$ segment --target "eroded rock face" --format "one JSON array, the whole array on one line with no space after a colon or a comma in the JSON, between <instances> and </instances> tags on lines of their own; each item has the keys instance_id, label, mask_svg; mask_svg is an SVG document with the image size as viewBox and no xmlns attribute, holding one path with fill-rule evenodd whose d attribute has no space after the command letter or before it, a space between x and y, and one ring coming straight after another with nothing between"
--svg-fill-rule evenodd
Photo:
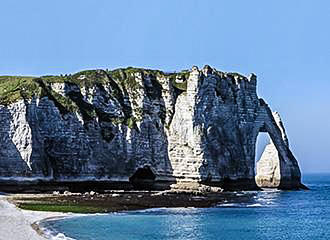
<instances>
[{"instance_id":1,"label":"eroded rock face","mask_svg":"<svg viewBox=\"0 0 330 240\"><path fill-rule=\"evenodd\" d=\"M283 123L278 112L274 112L273 115L276 124L279 128L284 145L276 147L276 145L272 139L270 139L270 143L266 145L265 149L260 159L257 163L256 180L257 185L260 187L276 188L287 189L295 188L295 186L299 186L300 182L300 175L301 175L298 164L296 160L289 149L289 144L287 136L284 127ZM280 151L276 150L280 148Z\"/></svg>"},{"instance_id":2,"label":"eroded rock face","mask_svg":"<svg viewBox=\"0 0 330 240\"><path fill-rule=\"evenodd\" d=\"M206 66L200 71L196 66L188 73L177 75L142 69L121 71L116 75L98 69L92 77L103 81L92 84L88 83L89 75L83 74L77 76L77 80L86 81L84 85L79 84L74 81L54 82L49 83L44 79L35 80L35 84L46 94L20 99L12 103L0 105L0 180L4 182L12 180L25 181L38 179L57 182L76 181L89 181L128 182L138 169L150 169L155 176L156 183L163 188L175 182L197 182L232 189L254 189L258 186L267 187L300 188L300 171L296 160L290 150L284 128L277 114L273 115L269 107L256 93L256 76L252 75L248 78L235 73L224 73ZM272 139L257 167L258 173L255 179L255 150L256 140L259 132L268 132Z\"/></svg>"}]
</instances>

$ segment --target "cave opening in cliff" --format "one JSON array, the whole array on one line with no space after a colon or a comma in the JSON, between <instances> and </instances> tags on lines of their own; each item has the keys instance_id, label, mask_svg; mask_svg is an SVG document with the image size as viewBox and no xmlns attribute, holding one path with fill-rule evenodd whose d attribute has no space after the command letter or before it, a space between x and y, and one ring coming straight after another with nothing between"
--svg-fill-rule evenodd
<instances>
[{"instance_id":1,"label":"cave opening in cliff","mask_svg":"<svg viewBox=\"0 0 330 240\"><path fill-rule=\"evenodd\" d=\"M142 168L138 168L135 172L129 179L129 180L132 185L134 189L145 190L153 189L151 188L153 187L155 180L156 176L155 175L149 166L146 166Z\"/></svg>"},{"instance_id":2,"label":"cave opening in cliff","mask_svg":"<svg viewBox=\"0 0 330 240\"><path fill-rule=\"evenodd\" d=\"M257 137L255 151L255 165L254 169L255 177L258 173L257 172L257 164L258 162L261 158L263 153L264 153L266 146L266 145L270 143L270 137L268 133L266 132L259 132L258 136Z\"/></svg>"}]
</instances>

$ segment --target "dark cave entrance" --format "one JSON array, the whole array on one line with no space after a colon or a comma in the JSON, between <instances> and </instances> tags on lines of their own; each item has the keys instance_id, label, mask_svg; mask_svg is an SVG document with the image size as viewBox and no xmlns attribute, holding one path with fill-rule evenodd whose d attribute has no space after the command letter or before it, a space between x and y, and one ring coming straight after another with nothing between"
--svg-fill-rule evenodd
<instances>
[{"instance_id":1,"label":"dark cave entrance","mask_svg":"<svg viewBox=\"0 0 330 240\"><path fill-rule=\"evenodd\" d=\"M134 189L143 190L148 190L152 189L153 186L155 181L156 176L155 175L148 165L142 168L138 168L134 174L129 178L130 183L132 184Z\"/></svg>"}]
</instances>

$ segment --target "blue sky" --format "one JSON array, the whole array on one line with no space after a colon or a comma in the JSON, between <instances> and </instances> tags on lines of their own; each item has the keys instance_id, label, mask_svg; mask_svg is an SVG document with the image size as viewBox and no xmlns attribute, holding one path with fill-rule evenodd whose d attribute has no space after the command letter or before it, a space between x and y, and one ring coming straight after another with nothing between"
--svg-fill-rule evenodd
<instances>
[{"instance_id":1,"label":"blue sky","mask_svg":"<svg viewBox=\"0 0 330 240\"><path fill-rule=\"evenodd\" d=\"M94 0L58 0L54 1L36 0L25 1L11 0L0 0L0 7L0 75L38 75L70 73L84 69L105 68L113 68L131 66L154 68L171 71L189 68L193 65L201 66L208 64L220 70L240 72L244 74L256 73L258 77L258 93L271 105L272 109L280 112L285 123L293 151L300 163L303 172L330 172L330 76L330 2L325 0L282 0L272 1L250 0L235 0L231 1L219 0L133 0L110 1Z\"/></svg>"}]
</instances>

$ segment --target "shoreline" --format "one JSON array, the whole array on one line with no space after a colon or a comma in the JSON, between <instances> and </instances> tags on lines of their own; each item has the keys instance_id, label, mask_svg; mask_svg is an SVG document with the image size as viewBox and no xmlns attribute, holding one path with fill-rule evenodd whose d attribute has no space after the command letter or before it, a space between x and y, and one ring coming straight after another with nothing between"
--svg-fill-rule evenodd
<instances>
[{"instance_id":1,"label":"shoreline","mask_svg":"<svg viewBox=\"0 0 330 240\"><path fill-rule=\"evenodd\" d=\"M208 193L214 196L207 196L203 194L198 194L190 192L179 193L175 192L171 193L155 191L154 192L136 191L131 192L119 191L114 191L113 193L105 194L92 193L87 195L83 194L71 193L57 195L57 194L0 194L0 208L1 214L0 219L4 218L0 223L0 228L3 239L8 239L23 240L27 239L36 240L48 239L52 236L45 231L46 229L39 224L48 220L79 216L84 216L84 213L105 213L105 214L114 212L140 210L154 208L164 207L168 208L173 207L211 207L216 203L221 202L228 198L227 194L232 195L232 193ZM48 211L38 209L24 210L32 206L38 206L59 207L58 202L66 201L62 204L71 207L70 210L75 206L80 207L76 213L62 211ZM92 208L98 205L102 206L98 208Z\"/></svg>"},{"instance_id":2,"label":"shoreline","mask_svg":"<svg viewBox=\"0 0 330 240\"><path fill-rule=\"evenodd\" d=\"M71 215L61 216L60 217L58 216L48 217L37 221L31 224L32 229L44 239L52 239L55 237L56 240L59 236L60 234L60 238L61 240L64 236L65 238L66 239L71 239L64 235L64 233L57 233L55 236L55 232L46 227L41 226L41 224L48 222L46 221L60 220L73 217L85 216L86 215L78 214L69 214Z\"/></svg>"},{"instance_id":3,"label":"shoreline","mask_svg":"<svg viewBox=\"0 0 330 240\"><path fill-rule=\"evenodd\" d=\"M45 235L39 225L40 222L50 218L60 217L61 218L73 216L73 214L64 213L58 212L45 212L35 211L23 210L17 207L8 197L10 197L13 195L6 195L0 194L0 213L1 211L0 220L0 225L1 235L0 239L4 239L27 240L25 239L34 240L43 240L47 239Z\"/></svg>"},{"instance_id":4,"label":"shoreline","mask_svg":"<svg viewBox=\"0 0 330 240\"><path fill-rule=\"evenodd\" d=\"M47 233L47 227L43 227L40 223L55 219L88 215L85 213L94 214L105 214L124 211L128 211L141 210L155 208L204 208L215 207L220 204L229 203L249 203L253 205L254 197L259 191L216 192L176 191L152 191L113 191L110 193L97 193L93 192L87 193L43 194L20 194L0 195L0 211L5 213L4 221L0 222L0 229L6 229L7 233L3 234L6 239L24 240L29 239L34 240L49 239L54 234L51 230Z\"/></svg>"}]
</instances>

